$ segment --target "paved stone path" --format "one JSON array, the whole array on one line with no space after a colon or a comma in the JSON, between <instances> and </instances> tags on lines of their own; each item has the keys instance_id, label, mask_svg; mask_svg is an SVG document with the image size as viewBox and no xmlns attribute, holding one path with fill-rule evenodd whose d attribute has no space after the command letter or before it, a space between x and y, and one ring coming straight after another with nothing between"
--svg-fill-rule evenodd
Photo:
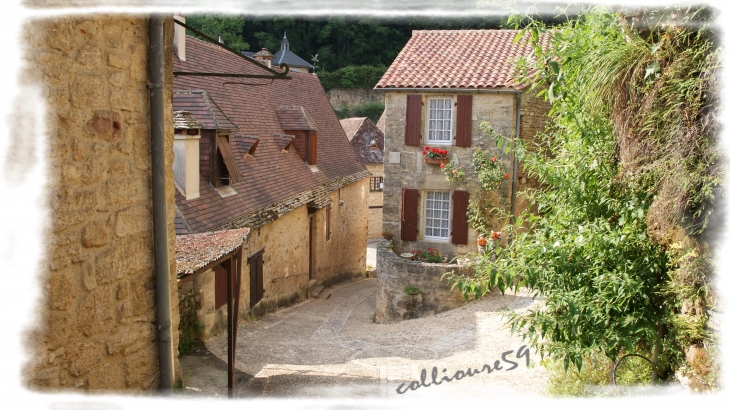
<instances>
[{"instance_id":1,"label":"paved stone path","mask_svg":"<svg viewBox=\"0 0 730 410\"><path fill-rule=\"evenodd\" d=\"M332 289L331 297L325 300L310 299L298 305L278 311L254 322L242 324L239 329L236 368L245 375L236 391L237 397L376 398L399 399L411 397L423 398L459 395L463 397L496 395L541 396L547 379L545 369L535 364L539 359L533 350L530 356L530 368L525 365L525 358L517 359L515 353L523 343L519 337L513 336L505 326L504 311L533 307L533 300L525 295L491 295L453 310L430 317L389 324L373 324L376 283L374 278L344 284ZM431 385L431 373L436 366L439 380L445 375L451 377L472 369L482 369L485 364L494 367L495 360L500 360L503 370L482 373L435 385ZM226 358L226 335L222 334L206 341L207 348L222 361ZM395 390L401 385L401 392L414 381L420 381L422 371L427 371L426 386L400 394ZM517 362L518 366L509 372L501 354L509 351L507 359ZM194 379L185 384L191 387Z\"/></svg>"}]
</instances>

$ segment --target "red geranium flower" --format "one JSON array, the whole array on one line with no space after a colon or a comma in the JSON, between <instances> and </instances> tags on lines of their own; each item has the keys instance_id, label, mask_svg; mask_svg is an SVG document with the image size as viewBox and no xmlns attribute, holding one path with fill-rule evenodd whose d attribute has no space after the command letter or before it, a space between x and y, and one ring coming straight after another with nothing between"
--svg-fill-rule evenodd
<instances>
[{"instance_id":1,"label":"red geranium flower","mask_svg":"<svg viewBox=\"0 0 730 410\"><path fill-rule=\"evenodd\" d=\"M497 158L496 157L492 157L492 161L495 162L497 161Z\"/></svg>"},{"instance_id":2,"label":"red geranium flower","mask_svg":"<svg viewBox=\"0 0 730 410\"><path fill-rule=\"evenodd\" d=\"M426 149L425 151L424 149L422 152L423 155L426 155L427 153Z\"/></svg>"},{"instance_id":3,"label":"red geranium flower","mask_svg":"<svg viewBox=\"0 0 730 410\"><path fill-rule=\"evenodd\" d=\"M423 148L426 150L430 149L429 148L429 146L427 145Z\"/></svg>"},{"instance_id":4,"label":"red geranium flower","mask_svg":"<svg viewBox=\"0 0 730 410\"><path fill-rule=\"evenodd\" d=\"M430 152L434 153L435 151L435 149L434 148L430 148Z\"/></svg>"},{"instance_id":5,"label":"red geranium flower","mask_svg":"<svg viewBox=\"0 0 730 410\"><path fill-rule=\"evenodd\" d=\"M452 173L455 174L457 173L457 170L452 170Z\"/></svg>"},{"instance_id":6,"label":"red geranium flower","mask_svg":"<svg viewBox=\"0 0 730 410\"><path fill-rule=\"evenodd\" d=\"M507 179L509 176L509 174L504 174L504 178Z\"/></svg>"},{"instance_id":7,"label":"red geranium flower","mask_svg":"<svg viewBox=\"0 0 730 410\"><path fill-rule=\"evenodd\" d=\"M446 166L445 165L444 163L441 163L440 166L442 169Z\"/></svg>"}]
</instances>

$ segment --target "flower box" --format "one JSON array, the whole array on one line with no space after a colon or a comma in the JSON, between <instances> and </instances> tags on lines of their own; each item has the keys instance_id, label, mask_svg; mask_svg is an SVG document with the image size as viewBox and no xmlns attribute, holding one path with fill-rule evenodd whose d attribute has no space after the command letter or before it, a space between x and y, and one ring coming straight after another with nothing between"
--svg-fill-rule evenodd
<instances>
[{"instance_id":1,"label":"flower box","mask_svg":"<svg viewBox=\"0 0 730 410\"><path fill-rule=\"evenodd\" d=\"M432 158L424 157L424 161L429 164L445 164L449 161L448 157L434 158Z\"/></svg>"}]
</instances>

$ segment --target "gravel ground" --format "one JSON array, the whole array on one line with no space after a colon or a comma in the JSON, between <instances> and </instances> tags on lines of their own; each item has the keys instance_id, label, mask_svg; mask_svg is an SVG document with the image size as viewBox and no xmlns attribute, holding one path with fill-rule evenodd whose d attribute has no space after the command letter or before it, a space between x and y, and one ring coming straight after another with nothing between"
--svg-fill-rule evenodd
<instances>
[{"instance_id":1,"label":"gravel ground","mask_svg":"<svg viewBox=\"0 0 730 410\"><path fill-rule=\"evenodd\" d=\"M530 352L530 367L526 366L526 357L516 358L516 352L524 344L505 327L504 310L526 309L535 302L525 294L509 295L491 295L456 309L433 316L391 324L373 324L376 283L375 278L346 283L331 290L331 297L324 299L310 299L298 305L266 315L262 320L241 324L238 334L236 368L248 376L240 379L244 386L237 386L237 397L376 398L394 398L469 397L502 395L507 396L541 396L545 388L547 375L534 351ZM226 360L226 333L208 339L205 343L210 352L222 360ZM485 363L494 368L495 360L500 360L501 369L460 378L469 369L483 370ZM509 352L506 359L516 362L516 368L503 360L503 352ZM431 384L433 368L437 371L436 384ZM420 387L421 373L425 371L425 384ZM450 382L443 381L443 376L459 378Z\"/></svg>"}]
</instances>

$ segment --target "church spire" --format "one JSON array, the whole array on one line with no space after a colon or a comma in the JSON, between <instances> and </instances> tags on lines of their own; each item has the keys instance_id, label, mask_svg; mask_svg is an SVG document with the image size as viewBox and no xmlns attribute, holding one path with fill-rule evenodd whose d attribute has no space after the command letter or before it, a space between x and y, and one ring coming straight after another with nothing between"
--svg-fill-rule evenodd
<instances>
[{"instance_id":1,"label":"church spire","mask_svg":"<svg viewBox=\"0 0 730 410\"><path fill-rule=\"evenodd\" d=\"M286 35L286 31L285 29L283 40L282 38L281 45L281 50L288 50L289 48L289 42Z\"/></svg>"}]
</instances>

